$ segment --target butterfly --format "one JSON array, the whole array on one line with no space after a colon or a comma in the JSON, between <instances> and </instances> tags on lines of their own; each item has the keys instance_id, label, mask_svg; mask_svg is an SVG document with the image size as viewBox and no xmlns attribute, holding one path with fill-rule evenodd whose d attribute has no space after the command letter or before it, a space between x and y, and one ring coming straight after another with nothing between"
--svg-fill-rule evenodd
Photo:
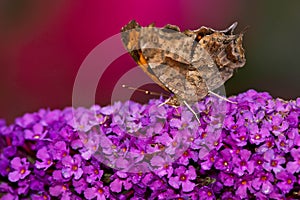
<instances>
[{"instance_id":1,"label":"butterfly","mask_svg":"<svg viewBox=\"0 0 300 200\"><path fill-rule=\"evenodd\" d=\"M169 24L159 29L152 24L145 27L140 26L134 19L121 29L122 42L135 61L148 76L156 83L165 90L174 95L170 98L168 104L176 106L183 102L194 103L206 97L209 93L223 85L233 74L235 69L243 67L246 61L245 56L245 51L242 45L243 37L243 32L236 34L233 33L237 25L237 21L225 30L219 31L203 26L196 30L186 30L181 33L179 27Z\"/></svg>"}]
</instances>

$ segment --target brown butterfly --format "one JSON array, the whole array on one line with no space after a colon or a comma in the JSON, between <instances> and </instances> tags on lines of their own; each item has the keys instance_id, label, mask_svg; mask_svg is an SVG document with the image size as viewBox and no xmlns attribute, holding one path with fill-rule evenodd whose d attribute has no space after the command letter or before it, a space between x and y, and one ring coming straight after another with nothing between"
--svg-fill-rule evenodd
<instances>
[{"instance_id":1,"label":"brown butterfly","mask_svg":"<svg viewBox=\"0 0 300 200\"><path fill-rule=\"evenodd\" d=\"M181 32L177 26L171 25L167 25L162 28L157 28L152 24L146 27L141 27L136 21L132 20L127 25L122 28L122 40L126 48L137 63L146 74L157 84L174 95L168 103L177 106L181 102L196 102L204 98L212 91L223 85L233 74L234 70L244 66L246 60L244 48L242 46L243 32L236 35L233 32L238 23L235 23L225 30L219 31L209 28L203 26L196 30L188 30Z\"/></svg>"}]
</instances>

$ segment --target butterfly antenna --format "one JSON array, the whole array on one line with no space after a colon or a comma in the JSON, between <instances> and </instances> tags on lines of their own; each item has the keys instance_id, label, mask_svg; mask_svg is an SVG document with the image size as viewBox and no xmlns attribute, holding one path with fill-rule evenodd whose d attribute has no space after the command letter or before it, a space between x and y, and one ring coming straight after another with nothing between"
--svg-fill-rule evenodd
<instances>
[{"instance_id":1,"label":"butterfly antenna","mask_svg":"<svg viewBox=\"0 0 300 200\"><path fill-rule=\"evenodd\" d=\"M128 88L126 89L134 90L145 93L147 95L160 96L169 97L163 94L164 93L159 93L150 91L137 88L125 85L122 85L123 88Z\"/></svg>"},{"instance_id":2,"label":"butterfly antenna","mask_svg":"<svg viewBox=\"0 0 300 200\"><path fill-rule=\"evenodd\" d=\"M209 91L209 94L213 95L223 100L233 104L237 104L237 102L234 102L218 94L211 91Z\"/></svg>"},{"instance_id":3,"label":"butterfly antenna","mask_svg":"<svg viewBox=\"0 0 300 200\"><path fill-rule=\"evenodd\" d=\"M199 123L201 125L200 119L198 117L196 113L186 101L183 101L184 103L187 107L194 115L196 119Z\"/></svg>"}]
</instances>

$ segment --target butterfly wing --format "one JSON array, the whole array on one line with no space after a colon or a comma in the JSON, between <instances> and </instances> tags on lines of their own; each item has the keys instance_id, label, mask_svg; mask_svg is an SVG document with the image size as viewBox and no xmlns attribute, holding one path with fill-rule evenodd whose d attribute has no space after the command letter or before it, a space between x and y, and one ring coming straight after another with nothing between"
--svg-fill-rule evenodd
<instances>
[{"instance_id":1,"label":"butterfly wing","mask_svg":"<svg viewBox=\"0 0 300 200\"><path fill-rule=\"evenodd\" d=\"M213 90L223 85L233 74L234 69L241 67L245 64L244 50L242 46L242 40L243 34L236 35L232 34L237 23L235 23L225 30L221 31L217 31L204 26L197 30L188 30L181 33L178 27L172 25L168 25L163 28L156 28L153 24L143 28L134 21L132 21L122 29L122 38L123 42L133 58L140 66L145 73L155 82L167 91L174 93L177 98L186 101L196 101L205 97L208 93L208 91Z\"/></svg>"},{"instance_id":2,"label":"butterfly wing","mask_svg":"<svg viewBox=\"0 0 300 200\"><path fill-rule=\"evenodd\" d=\"M143 54L140 46L141 28L141 27L136 21L132 20L126 26L122 28L121 33L122 41L128 51L132 57L135 61L148 76L156 83L161 87L167 91L171 92L158 78L153 72L149 66Z\"/></svg>"}]
</instances>

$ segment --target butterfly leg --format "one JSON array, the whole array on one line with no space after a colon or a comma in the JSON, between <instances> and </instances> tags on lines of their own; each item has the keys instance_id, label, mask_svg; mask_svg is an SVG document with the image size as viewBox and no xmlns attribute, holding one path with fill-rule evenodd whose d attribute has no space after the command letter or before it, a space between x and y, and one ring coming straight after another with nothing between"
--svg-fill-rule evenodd
<instances>
[{"instance_id":1,"label":"butterfly leg","mask_svg":"<svg viewBox=\"0 0 300 200\"><path fill-rule=\"evenodd\" d=\"M237 104L237 102L234 102L228 99L227 98L220 95L211 91L207 91L210 92L208 93L215 96L223 100L233 104Z\"/></svg>"},{"instance_id":2,"label":"butterfly leg","mask_svg":"<svg viewBox=\"0 0 300 200\"><path fill-rule=\"evenodd\" d=\"M165 100L165 101L158 105L158 107L160 107L166 104L170 101L172 97L169 97L169 98Z\"/></svg>"},{"instance_id":3,"label":"butterfly leg","mask_svg":"<svg viewBox=\"0 0 300 200\"><path fill-rule=\"evenodd\" d=\"M196 119L199 123L201 125L200 119L198 117L196 113L186 101L183 101L184 103L187 107L194 115Z\"/></svg>"}]
</instances>

